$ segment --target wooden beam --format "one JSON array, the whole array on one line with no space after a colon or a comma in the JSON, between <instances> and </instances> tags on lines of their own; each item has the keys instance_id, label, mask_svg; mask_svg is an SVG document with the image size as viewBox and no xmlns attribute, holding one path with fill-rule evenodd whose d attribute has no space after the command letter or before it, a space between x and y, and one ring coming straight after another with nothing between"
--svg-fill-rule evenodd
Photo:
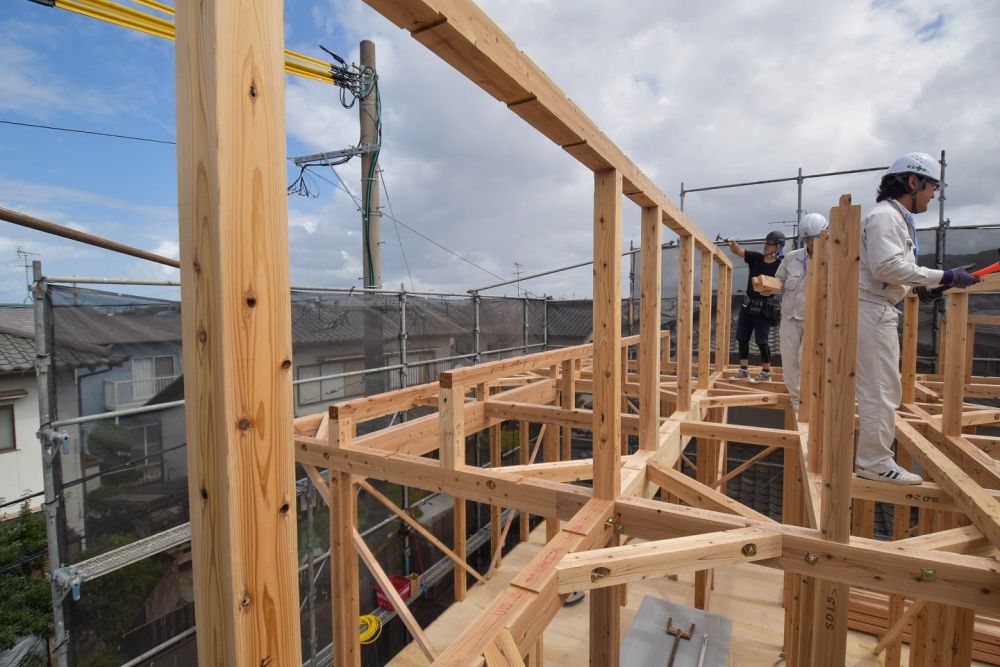
<instances>
[{"instance_id":1,"label":"wooden beam","mask_svg":"<svg viewBox=\"0 0 1000 667\"><path fill-rule=\"evenodd\" d=\"M485 663L487 667L524 667L525 663L522 659L519 649L508 628L504 627L500 631L492 643L488 645L484 651Z\"/></svg>"},{"instance_id":2,"label":"wooden beam","mask_svg":"<svg viewBox=\"0 0 1000 667\"><path fill-rule=\"evenodd\" d=\"M377 583L389 599L398 616L402 621L428 660L433 661L438 656L433 646L394 586L392 582L384 571L358 531L354 529L352 534L354 546Z\"/></svg>"},{"instance_id":3,"label":"wooden beam","mask_svg":"<svg viewBox=\"0 0 1000 667\"><path fill-rule=\"evenodd\" d=\"M563 594L579 590L593 590L646 579L774 558L781 555L781 536L758 528L744 528L654 542L636 543L623 546L566 554L555 567L558 577L558 591Z\"/></svg>"},{"instance_id":4,"label":"wooden beam","mask_svg":"<svg viewBox=\"0 0 1000 667\"><path fill-rule=\"evenodd\" d=\"M562 461L550 463L539 463L524 465L506 466L502 469L506 474L516 475L559 482L569 482L593 479L593 459L588 458L569 461Z\"/></svg>"},{"instance_id":5,"label":"wooden beam","mask_svg":"<svg viewBox=\"0 0 1000 667\"><path fill-rule=\"evenodd\" d=\"M750 444L778 446L788 448L800 448L800 436L798 431L729 424L721 424L689 420L680 420L681 435Z\"/></svg>"},{"instance_id":6,"label":"wooden beam","mask_svg":"<svg viewBox=\"0 0 1000 667\"><path fill-rule=\"evenodd\" d=\"M593 401L594 497L607 500L617 497L619 489L621 422L619 399L621 391L620 366L621 314L621 263L620 259L622 215L621 205L622 177L618 171L610 170L595 173L594 188L594 345L594 376L602 379L594 388Z\"/></svg>"},{"instance_id":7,"label":"wooden beam","mask_svg":"<svg viewBox=\"0 0 1000 667\"><path fill-rule=\"evenodd\" d=\"M662 489L668 492L694 507L700 507L766 522L774 522L770 518L752 509L671 467L663 466L655 462L648 462L647 467L647 474L650 480Z\"/></svg>"},{"instance_id":8,"label":"wooden beam","mask_svg":"<svg viewBox=\"0 0 1000 667\"><path fill-rule=\"evenodd\" d=\"M981 487L966 473L914 428L904 421L897 419L897 437L908 446L909 451L964 511L966 515L994 546L1000 547L1000 502Z\"/></svg>"},{"instance_id":9,"label":"wooden beam","mask_svg":"<svg viewBox=\"0 0 1000 667\"><path fill-rule=\"evenodd\" d=\"M361 666L361 656L359 636L357 629L357 619L360 614L360 601L358 556L352 544L357 514L356 496L350 475L331 471L330 480L330 530L331 537L330 558L333 640L335 665Z\"/></svg>"},{"instance_id":10,"label":"wooden beam","mask_svg":"<svg viewBox=\"0 0 1000 667\"><path fill-rule=\"evenodd\" d=\"M777 407L785 404L789 400L787 394L767 393L759 394L746 394L726 396L711 396L700 400L700 404L703 408L726 407L755 406L766 407Z\"/></svg>"},{"instance_id":11,"label":"wooden beam","mask_svg":"<svg viewBox=\"0 0 1000 667\"><path fill-rule=\"evenodd\" d=\"M919 321L919 302L917 296L911 292L904 301L902 349L902 370L901 374L902 388L902 404L915 402L915 397L918 333Z\"/></svg>"},{"instance_id":12,"label":"wooden beam","mask_svg":"<svg viewBox=\"0 0 1000 667\"><path fill-rule=\"evenodd\" d=\"M565 409L576 409L576 379L575 360L567 360L562 362L560 382L560 390L561 406ZM568 461L572 456L572 427L564 425L561 430L561 459Z\"/></svg>"},{"instance_id":13,"label":"wooden beam","mask_svg":"<svg viewBox=\"0 0 1000 667\"><path fill-rule=\"evenodd\" d=\"M369 396L365 396L335 404L330 407L330 414L332 418L351 417L356 424L369 420L425 405L432 399L436 402L440 387L437 381Z\"/></svg>"},{"instance_id":14,"label":"wooden beam","mask_svg":"<svg viewBox=\"0 0 1000 667\"><path fill-rule=\"evenodd\" d=\"M176 78L178 209L181 280L184 284L181 306L195 610L200 623L197 638L199 663L217 665L301 664L294 482L291 319L289 297L282 4L261 0L238 3L209 0L176 6Z\"/></svg>"},{"instance_id":15,"label":"wooden beam","mask_svg":"<svg viewBox=\"0 0 1000 667\"><path fill-rule=\"evenodd\" d=\"M941 552L921 549L891 550L885 541L856 538L845 544L823 539L818 530L778 524L767 524L726 514L638 498L620 498L614 505L626 535L649 540L658 540L694 534L738 528L754 527L782 534L782 557L758 564L808 576L833 580L878 592L891 593L975 609L984 614L1000 614L1000 584L994 559L956 554L942 556ZM933 578L922 576L923 570L929 567L935 570Z\"/></svg>"},{"instance_id":16,"label":"wooden beam","mask_svg":"<svg viewBox=\"0 0 1000 667\"><path fill-rule=\"evenodd\" d=\"M712 303L712 272L713 268L712 253L702 250L701 257L699 296L699 340L698 363L698 388L703 389L708 389L711 366L711 353Z\"/></svg>"},{"instance_id":17,"label":"wooden beam","mask_svg":"<svg viewBox=\"0 0 1000 667\"><path fill-rule=\"evenodd\" d=\"M694 239L690 236L678 238L679 252L678 281L677 330L677 410L689 410L691 406L690 397L692 389L691 381L692 377L693 303L694 263Z\"/></svg>"},{"instance_id":18,"label":"wooden beam","mask_svg":"<svg viewBox=\"0 0 1000 667\"><path fill-rule=\"evenodd\" d=\"M463 559L456 554L407 512L405 512L368 482L361 478L358 482L359 486L373 497L447 557L458 567L463 569L481 583L485 583L486 579Z\"/></svg>"},{"instance_id":19,"label":"wooden beam","mask_svg":"<svg viewBox=\"0 0 1000 667\"><path fill-rule=\"evenodd\" d=\"M639 363L641 369L639 399L639 448L645 450L656 450L660 415L660 373L653 370L658 368L661 355L661 294L662 290L661 209L657 206L642 209L641 224L640 328Z\"/></svg>"},{"instance_id":20,"label":"wooden beam","mask_svg":"<svg viewBox=\"0 0 1000 667\"><path fill-rule=\"evenodd\" d=\"M718 286L716 300L715 370L720 373L724 372L729 360L730 343L729 330L732 317L731 309L732 279L732 273L731 268L720 264L718 268Z\"/></svg>"}]
</instances>

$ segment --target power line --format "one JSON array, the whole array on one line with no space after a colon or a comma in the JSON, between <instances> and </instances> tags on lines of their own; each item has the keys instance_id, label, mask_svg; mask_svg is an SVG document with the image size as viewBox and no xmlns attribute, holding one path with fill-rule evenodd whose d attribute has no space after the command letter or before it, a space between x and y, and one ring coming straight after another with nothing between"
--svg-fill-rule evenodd
<instances>
[{"instance_id":1,"label":"power line","mask_svg":"<svg viewBox=\"0 0 1000 667\"><path fill-rule=\"evenodd\" d=\"M79 129L52 126L19 122L0 119L0 124L58 131L98 136L161 144L176 145L176 142L142 137L101 132Z\"/></svg>"},{"instance_id":2,"label":"power line","mask_svg":"<svg viewBox=\"0 0 1000 667\"><path fill-rule=\"evenodd\" d=\"M394 223L394 229L396 233L405 267L411 284L411 290L415 290L415 288L405 252L399 232L398 224L395 219L390 199L385 182L383 170L379 168L379 177L382 184L382 188L385 194L390 213L390 218Z\"/></svg>"}]
</instances>

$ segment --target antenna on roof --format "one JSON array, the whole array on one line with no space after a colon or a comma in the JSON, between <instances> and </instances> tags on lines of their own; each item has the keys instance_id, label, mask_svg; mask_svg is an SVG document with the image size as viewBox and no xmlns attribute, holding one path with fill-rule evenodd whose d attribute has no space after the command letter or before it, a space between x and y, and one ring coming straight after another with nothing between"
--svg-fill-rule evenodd
<instances>
[{"instance_id":1,"label":"antenna on roof","mask_svg":"<svg viewBox=\"0 0 1000 667\"><path fill-rule=\"evenodd\" d=\"M25 273L27 294L22 303L25 304L32 302L32 297L31 262L28 256L40 256L40 253L32 252L25 250L22 246L18 246L16 252L22 263Z\"/></svg>"}]
</instances>

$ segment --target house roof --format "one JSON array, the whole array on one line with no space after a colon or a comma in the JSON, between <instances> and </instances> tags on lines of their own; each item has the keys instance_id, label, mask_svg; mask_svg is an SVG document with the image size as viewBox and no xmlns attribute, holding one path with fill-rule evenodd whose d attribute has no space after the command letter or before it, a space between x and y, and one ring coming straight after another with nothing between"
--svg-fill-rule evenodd
<instances>
[{"instance_id":1,"label":"house roof","mask_svg":"<svg viewBox=\"0 0 1000 667\"><path fill-rule=\"evenodd\" d=\"M34 311L32 307L14 306L0 306L0 374L14 374L34 372L36 355L34 323ZM75 341L57 345L55 355L56 364L61 367L72 368L93 368L104 365L118 365L128 358L123 355L113 353L109 348Z\"/></svg>"}]
</instances>

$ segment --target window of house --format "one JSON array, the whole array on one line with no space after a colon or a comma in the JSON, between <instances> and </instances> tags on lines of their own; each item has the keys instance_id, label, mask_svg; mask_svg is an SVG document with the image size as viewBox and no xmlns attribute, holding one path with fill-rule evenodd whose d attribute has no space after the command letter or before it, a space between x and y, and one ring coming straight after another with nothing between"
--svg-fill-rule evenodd
<instances>
[{"instance_id":1,"label":"window of house","mask_svg":"<svg viewBox=\"0 0 1000 667\"><path fill-rule=\"evenodd\" d=\"M14 414L14 410L13 405L0 405L0 452L14 450L16 449Z\"/></svg>"},{"instance_id":2,"label":"window of house","mask_svg":"<svg viewBox=\"0 0 1000 667\"><path fill-rule=\"evenodd\" d=\"M364 394L364 375L332 378L311 382L307 382L296 385L298 405L303 405L322 402L332 402ZM364 366L363 359L359 358L326 361L316 364L300 365L297 370L297 379L303 380L363 370Z\"/></svg>"},{"instance_id":3,"label":"window of house","mask_svg":"<svg viewBox=\"0 0 1000 667\"><path fill-rule=\"evenodd\" d=\"M143 472L143 481L157 481L163 478L162 435L162 429L160 423L153 423L127 429L131 436L130 460L134 462L134 466Z\"/></svg>"},{"instance_id":4,"label":"window of house","mask_svg":"<svg viewBox=\"0 0 1000 667\"><path fill-rule=\"evenodd\" d=\"M176 376L174 357L169 355L159 356L143 357L132 359L132 401L142 401L150 399L169 384Z\"/></svg>"}]
</instances>

